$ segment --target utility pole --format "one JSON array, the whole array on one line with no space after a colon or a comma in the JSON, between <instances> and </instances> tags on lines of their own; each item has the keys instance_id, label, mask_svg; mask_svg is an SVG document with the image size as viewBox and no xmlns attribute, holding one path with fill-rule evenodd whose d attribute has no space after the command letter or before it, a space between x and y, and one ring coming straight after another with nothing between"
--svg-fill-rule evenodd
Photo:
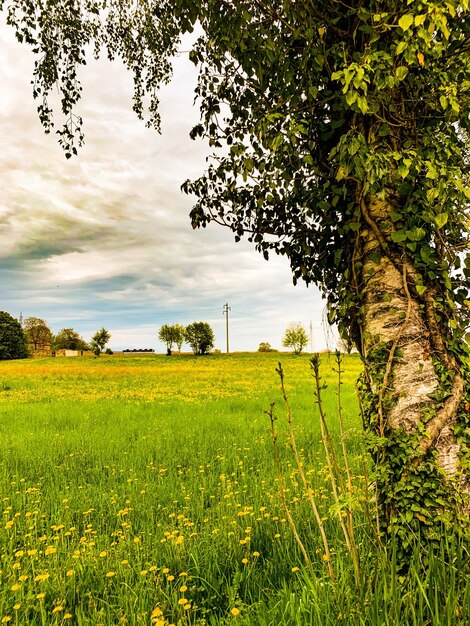
<instances>
[{"instance_id":1,"label":"utility pole","mask_svg":"<svg viewBox=\"0 0 470 626\"><path fill-rule=\"evenodd\" d=\"M223 308L223 312L226 316L226 351L228 355L229 353L229 311L231 310L231 306L230 308L227 302Z\"/></svg>"}]
</instances>

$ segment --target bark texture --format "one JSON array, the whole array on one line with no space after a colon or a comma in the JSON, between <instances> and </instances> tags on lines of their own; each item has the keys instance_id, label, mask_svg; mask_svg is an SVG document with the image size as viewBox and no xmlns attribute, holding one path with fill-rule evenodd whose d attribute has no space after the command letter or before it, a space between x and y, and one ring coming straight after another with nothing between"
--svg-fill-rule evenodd
<instances>
[{"instance_id":1,"label":"bark texture","mask_svg":"<svg viewBox=\"0 0 470 626\"><path fill-rule=\"evenodd\" d=\"M416 469L423 460L435 462L450 494L467 493L467 507L469 488L468 476L460 467L461 448L453 429L463 400L465 383L459 366L448 354L436 320L432 288L428 289L425 296L420 297L415 288L418 281L418 275L408 259L390 250L388 235L394 227L388 216L394 207L391 202L368 198L362 201L362 212L368 227L363 233L361 286L363 302L362 321L362 353L370 371L379 373L368 378L369 387L376 400L376 417L372 429L383 438L401 432L411 436L417 435L417 443L410 453L410 462L402 464L400 480L404 480L411 467ZM443 382L438 367L439 362L448 373L447 385L451 389L442 397L438 396Z\"/></svg>"}]
</instances>

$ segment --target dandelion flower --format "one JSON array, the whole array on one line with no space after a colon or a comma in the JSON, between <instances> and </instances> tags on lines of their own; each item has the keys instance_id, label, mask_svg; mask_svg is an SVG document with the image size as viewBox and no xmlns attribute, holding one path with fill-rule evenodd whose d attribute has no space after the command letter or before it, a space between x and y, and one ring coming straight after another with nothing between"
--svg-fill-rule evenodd
<instances>
[{"instance_id":1,"label":"dandelion flower","mask_svg":"<svg viewBox=\"0 0 470 626\"><path fill-rule=\"evenodd\" d=\"M260 555L261 554L257 551L254 551L253 554L254 557L259 557Z\"/></svg>"},{"instance_id":2,"label":"dandelion flower","mask_svg":"<svg viewBox=\"0 0 470 626\"><path fill-rule=\"evenodd\" d=\"M187 587L188 586L184 585L180 587L180 592L185 593L183 592L187 591Z\"/></svg>"},{"instance_id":3,"label":"dandelion flower","mask_svg":"<svg viewBox=\"0 0 470 626\"><path fill-rule=\"evenodd\" d=\"M53 546L48 546L45 551L45 555L48 555L56 553L56 548L52 547Z\"/></svg>"},{"instance_id":4,"label":"dandelion flower","mask_svg":"<svg viewBox=\"0 0 470 626\"><path fill-rule=\"evenodd\" d=\"M155 607L151 614L151 618L161 617L163 614L163 613L160 607L156 606L158 607Z\"/></svg>"},{"instance_id":5,"label":"dandelion flower","mask_svg":"<svg viewBox=\"0 0 470 626\"><path fill-rule=\"evenodd\" d=\"M15 603L15 605L13 607L14 610L18 610L21 606L21 604L19 603Z\"/></svg>"},{"instance_id":6,"label":"dandelion flower","mask_svg":"<svg viewBox=\"0 0 470 626\"><path fill-rule=\"evenodd\" d=\"M63 606L59 605L60 606L57 606L53 609L52 614L55 614L59 612L63 611Z\"/></svg>"},{"instance_id":7,"label":"dandelion flower","mask_svg":"<svg viewBox=\"0 0 470 626\"><path fill-rule=\"evenodd\" d=\"M11 620L11 616L7 616L9 615L2 617L1 623L6 623L10 621Z\"/></svg>"},{"instance_id":8,"label":"dandelion flower","mask_svg":"<svg viewBox=\"0 0 470 626\"><path fill-rule=\"evenodd\" d=\"M187 604L188 600L187 599L183 597L178 600L178 604L181 605Z\"/></svg>"},{"instance_id":9,"label":"dandelion flower","mask_svg":"<svg viewBox=\"0 0 470 626\"><path fill-rule=\"evenodd\" d=\"M188 603L184 605L184 609L187 610L189 610L191 608L191 604Z\"/></svg>"},{"instance_id":10,"label":"dandelion flower","mask_svg":"<svg viewBox=\"0 0 470 626\"><path fill-rule=\"evenodd\" d=\"M72 618L72 614L70 613L65 613L63 617L65 619L70 619Z\"/></svg>"},{"instance_id":11,"label":"dandelion flower","mask_svg":"<svg viewBox=\"0 0 470 626\"><path fill-rule=\"evenodd\" d=\"M21 589L21 585L16 583L12 585L11 590L14 591L19 591L17 590Z\"/></svg>"},{"instance_id":12,"label":"dandelion flower","mask_svg":"<svg viewBox=\"0 0 470 626\"><path fill-rule=\"evenodd\" d=\"M115 572L114 571L110 571L106 573L106 577L111 578L115 576Z\"/></svg>"},{"instance_id":13,"label":"dandelion flower","mask_svg":"<svg viewBox=\"0 0 470 626\"><path fill-rule=\"evenodd\" d=\"M45 593L39 593L38 595L37 593L36 599L40 600L44 598L45 597Z\"/></svg>"},{"instance_id":14,"label":"dandelion flower","mask_svg":"<svg viewBox=\"0 0 470 626\"><path fill-rule=\"evenodd\" d=\"M98 556L102 558L107 556L107 552L106 551L102 551L98 554L100 555Z\"/></svg>"},{"instance_id":15,"label":"dandelion flower","mask_svg":"<svg viewBox=\"0 0 470 626\"><path fill-rule=\"evenodd\" d=\"M69 569L66 573L67 576L69 577L74 575L75 571L73 569Z\"/></svg>"},{"instance_id":16,"label":"dandelion flower","mask_svg":"<svg viewBox=\"0 0 470 626\"><path fill-rule=\"evenodd\" d=\"M247 564L248 563L248 559L247 558L243 558L241 562L244 564Z\"/></svg>"},{"instance_id":17,"label":"dandelion flower","mask_svg":"<svg viewBox=\"0 0 470 626\"><path fill-rule=\"evenodd\" d=\"M234 607L231 610L231 614L235 616L239 615L240 614L240 610L238 608Z\"/></svg>"},{"instance_id":18,"label":"dandelion flower","mask_svg":"<svg viewBox=\"0 0 470 626\"><path fill-rule=\"evenodd\" d=\"M291 571L293 572L291 573L295 573L299 571L299 567L293 567Z\"/></svg>"}]
</instances>

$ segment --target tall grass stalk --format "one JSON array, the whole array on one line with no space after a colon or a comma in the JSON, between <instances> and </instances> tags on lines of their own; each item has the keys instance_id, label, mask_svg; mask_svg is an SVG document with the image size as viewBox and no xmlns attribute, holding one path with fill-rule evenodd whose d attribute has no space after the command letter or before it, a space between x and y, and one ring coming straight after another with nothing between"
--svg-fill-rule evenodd
<instances>
[{"instance_id":1,"label":"tall grass stalk","mask_svg":"<svg viewBox=\"0 0 470 626\"><path fill-rule=\"evenodd\" d=\"M335 576L331 556L331 552L324 525L319 512L317 504L313 496L313 491L311 487L304 471L303 463L300 458L297 446L291 408L287 395L284 382L284 375L281 362L276 370L280 378L282 394L286 409L289 429L289 436L288 443L293 453L297 469L314 515L315 520L320 533L324 549L324 561L326 565L329 577L334 586L335 583Z\"/></svg>"}]
</instances>

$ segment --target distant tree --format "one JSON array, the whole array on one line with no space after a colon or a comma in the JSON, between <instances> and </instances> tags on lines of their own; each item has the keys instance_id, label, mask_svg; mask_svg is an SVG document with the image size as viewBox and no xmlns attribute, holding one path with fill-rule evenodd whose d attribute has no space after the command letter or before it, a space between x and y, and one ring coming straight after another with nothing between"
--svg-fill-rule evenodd
<instances>
[{"instance_id":1,"label":"distant tree","mask_svg":"<svg viewBox=\"0 0 470 626\"><path fill-rule=\"evenodd\" d=\"M175 329L174 325L165 324L160 328L158 336L159 340L166 344L167 352L167 356L171 356L173 345L176 341L176 336Z\"/></svg>"},{"instance_id":2,"label":"distant tree","mask_svg":"<svg viewBox=\"0 0 470 626\"><path fill-rule=\"evenodd\" d=\"M269 352L273 351L273 350L270 343L268 342L262 342L259 344L258 351L259 352Z\"/></svg>"},{"instance_id":3,"label":"distant tree","mask_svg":"<svg viewBox=\"0 0 470 626\"><path fill-rule=\"evenodd\" d=\"M109 348L108 347L105 351L105 354L108 355L112 355L114 354L113 350L112 350Z\"/></svg>"},{"instance_id":4,"label":"distant tree","mask_svg":"<svg viewBox=\"0 0 470 626\"><path fill-rule=\"evenodd\" d=\"M89 346L79 334L71 328L64 328L59 331L53 338L53 348L56 349L83 350L88 350Z\"/></svg>"},{"instance_id":5,"label":"distant tree","mask_svg":"<svg viewBox=\"0 0 470 626\"><path fill-rule=\"evenodd\" d=\"M4 311L0 311L0 360L25 358L28 356L27 341L25 334L19 322L8 313Z\"/></svg>"},{"instance_id":6,"label":"distant tree","mask_svg":"<svg viewBox=\"0 0 470 626\"><path fill-rule=\"evenodd\" d=\"M208 323L204 322L194 322L185 328L185 340L191 347L195 355L202 355L207 354L214 344L214 334L212 329Z\"/></svg>"},{"instance_id":7,"label":"distant tree","mask_svg":"<svg viewBox=\"0 0 470 626\"><path fill-rule=\"evenodd\" d=\"M185 327L178 323L173 325L174 335L174 340L178 349L178 352L181 353L181 348L185 340Z\"/></svg>"},{"instance_id":8,"label":"distant tree","mask_svg":"<svg viewBox=\"0 0 470 626\"><path fill-rule=\"evenodd\" d=\"M44 319L33 317L29 317L25 319L23 326L23 330L25 333L28 341L32 348L36 350L47 348L52 344L52 333Z\"/></svg>"},{"instance_id":9,"label":"distant tree","mask_svg":"<svg viewBox=\"0 0 470 626\"><path fill-rule=\"evenodd\" d=\"M100 356L101 353L104 349L106 345L109 341L111 336L109 332L103 327L95 333L91 339L91 343L90 344L96 356Z\"/></svg>"},{"instance_id":10,"label":"distant tree","mask_svg":"<svg viewBox=\"0 0 470 626\"><path fill-rule=\"evenodd\" d=\"M285 347L289 347L293 348L294 354L300 354L305 346L307 345L309 340L308 335L304 327L299 323L290 323L286 330L281 344Z\"/></svg>"}]
</instances>

